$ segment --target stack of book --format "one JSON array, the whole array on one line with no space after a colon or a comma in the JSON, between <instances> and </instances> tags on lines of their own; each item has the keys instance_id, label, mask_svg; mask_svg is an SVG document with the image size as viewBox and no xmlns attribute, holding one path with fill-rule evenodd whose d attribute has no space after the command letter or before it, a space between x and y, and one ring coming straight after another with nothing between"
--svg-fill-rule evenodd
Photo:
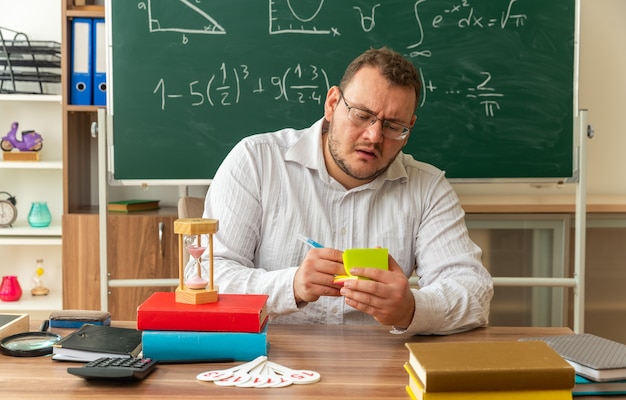
<instances>
[{"instance_id":1,"label":"stack of book","mask_svg":"<svg viewBox=\"0 0 626 400\"><path fill-rule=\"evenodd\" d=\"M576 370L576 384L573 390L573 396L602 395L621 395L626 394L626 345L606 338L587 333L582 334L562 335L523 339L524 340L540 340L547 343L569 363Z\"/></svg>"},{"instance_id":2,"label":"stack of book","mask_svg":"<svg viewBox=\"0 0 626 400\"><path fill-rule=\"evenodd\" d=\"M519 400L534 399L559 400L572 399L572 389L574 385L574 370L562 357L543 342L532 342L498 341L500 342L458 342L406 343L409 353L409 360L404 366L409 376L406 391L412 399L427 400L447 400L466 399L485 400Z\"/></svg>"},{"instance_id":3,"label":"stack of book","mask_svg":"<svg viewBox=\"0 0 626 400\"><path fill-rule=\"evenodd\" d=\"M178 363L195 362L250 361L260 356L267 356L269 344L267 339L268 323L267 302L268 296L259 294L219 294L218 302L203 304L192 304L176 303L174 292L156 292L137 308L137 328L142 331L143 356L162 362Z\"/></svg>"}]
</instances>

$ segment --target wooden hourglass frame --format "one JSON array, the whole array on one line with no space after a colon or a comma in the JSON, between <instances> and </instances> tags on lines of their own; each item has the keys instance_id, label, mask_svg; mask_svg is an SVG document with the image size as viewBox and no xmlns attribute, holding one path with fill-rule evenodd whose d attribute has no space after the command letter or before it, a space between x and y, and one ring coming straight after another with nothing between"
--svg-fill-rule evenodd
<instances>
[{"instance_id":1,"label":"wooden hourglass frame","mask_svg":"<svg viewBox=\"0 0 626 400\"><path fill-rule=\"evenodd\" d=\"M202 304L218 302L218 288L213 285L213 270L214 266L213 251L213 234L218 231L218 220L201 218L184 218L174 221L174 233L178 235L179 255L179 284L175 292L175 299L177 303L196 304ZM200 240L200 235L208 234L209 240L208 246L209 252L209 282L207 287L199 289L189 288L185 282L184 273L184 252L186 248L184 241L184 236L197 236L198 243ZM197 271L198 276L201 271Z\"/></svg>"}]
</instances>

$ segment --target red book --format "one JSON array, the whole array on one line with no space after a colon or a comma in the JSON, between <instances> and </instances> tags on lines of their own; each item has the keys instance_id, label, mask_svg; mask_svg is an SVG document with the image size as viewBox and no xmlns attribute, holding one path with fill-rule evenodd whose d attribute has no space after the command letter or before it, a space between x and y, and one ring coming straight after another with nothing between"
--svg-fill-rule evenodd
<instances>
[{"instance_id":1,"label":"red book","mask_svg":"<svg viewBox=\"0 0 626 400\"><path fill-rule=\"evenodd\" d=\"M269 296L262 294L219 294L218 302L203 304L188 304L175 302L175 292L156 292L137 308L137 330L200 331L227 332L239 332L260 333L267 320L267 309L266 304Z\"/></svg>"}]
</instances>

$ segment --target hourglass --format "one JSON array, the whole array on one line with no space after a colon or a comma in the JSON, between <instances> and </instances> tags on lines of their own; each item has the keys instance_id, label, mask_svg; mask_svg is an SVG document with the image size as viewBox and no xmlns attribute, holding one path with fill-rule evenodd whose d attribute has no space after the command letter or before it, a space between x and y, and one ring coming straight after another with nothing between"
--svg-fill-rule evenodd
<instances>
[{"instance_id":1,"label":"hourglass","mask_svg":"<svg viewBox=\"0 0 626 400\"><path fill-rule=\"evenodd\" d=\"M179 235L178 241L179 247L179 284L175 292L175 298L177 303L196 304L201 304L210 303L218 301L218 290L213 284L213 234L218 231L218 220L213 219L195 218L187 218L174 221L174 233ZM209 279L208 281L202 277L201 257L206 248L202 241L202 235L208 235L209 263ZM184 251L187 251L191 258L195 260L194 275L188 279L185 279L184 268Z\"/></svg>"}]
</instances>

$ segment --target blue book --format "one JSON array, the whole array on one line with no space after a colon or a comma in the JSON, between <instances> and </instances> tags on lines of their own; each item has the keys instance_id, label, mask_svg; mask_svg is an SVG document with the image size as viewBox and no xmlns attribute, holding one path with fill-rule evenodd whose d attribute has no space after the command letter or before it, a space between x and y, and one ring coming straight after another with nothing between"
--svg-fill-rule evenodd
<instances>
[{"instance_id":1,"label":"blue book","mask_svg":"<svg viewBox=\"0 0 626 400\"><path fill-rule=\"evenodd\" d=\"M79 328L86 324L96 325L103 326L110 326L111 321L110 317L106 319L99 321L70 320L50 320L50 328L70 328L72 329Z\"/></svg>"},{"instance_id":2,"label":"blue book","mask_svg":"<svg viewBox=\"0 0 626 400\"><path fill-rule=\"evenodd\" d=\"M84 325L87 324L103 326L111 326L111 314L105 311L91 310L58 310L50 313L49 318L49 326L52 328L68 328L75 329L80 328Z\"/></svg>"},{"instance_id":3,"label":"blue book","mask_svg":"<svg viewBox=\"0 0 626 400\"><path fill-rule=\"evenodd\" d=\"M587 396L610 395L622 395L626 394L626 380L610 381L598 382L591 380L579 375L575 375L575 386L572 392L572 396Z\"/></svg>"},{"instance_id":4,"label":"blue book","mask_svg":"<svg viewBox=\"0 0 626 400\"><path fill-rule=\"evenodd\" d=\"M267 356L269 344L267 338L268 325L267 322L260 333L234 332L181 331L168 331L146 330L142 331L143 356L162 362L178 363L197 362L246 361L250 361L262 355Z\"/></svg>"}]
</instances>

